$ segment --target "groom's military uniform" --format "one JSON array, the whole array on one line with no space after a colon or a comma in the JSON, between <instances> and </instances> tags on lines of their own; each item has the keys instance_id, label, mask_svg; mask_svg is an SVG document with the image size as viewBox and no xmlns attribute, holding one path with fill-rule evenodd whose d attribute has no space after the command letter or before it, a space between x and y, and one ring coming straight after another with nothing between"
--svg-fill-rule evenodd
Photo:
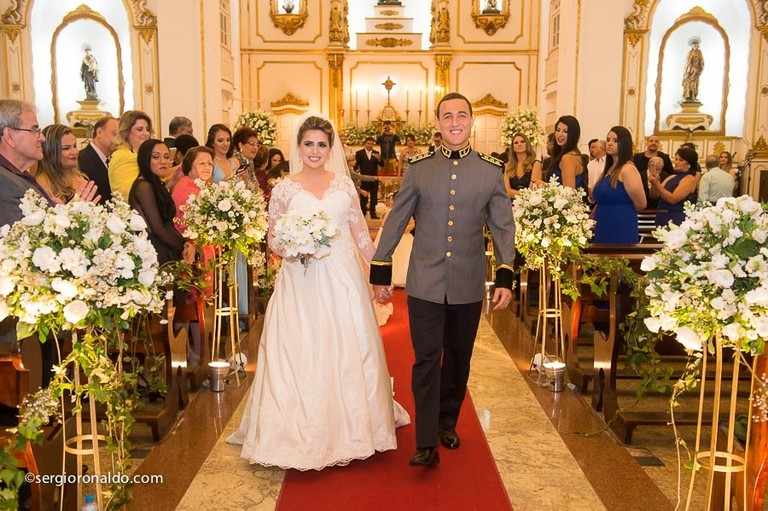
<instances>
[{"instance_id":1,"label":"groom's military uniform","mask_svg":"<svg viewBox=\"0 0 768 511\"><path fill-rule=\"evenodd\" d=\"M468 146L455 152L443 146L436 151L413 157L386 222L372 263L370 282L375 285L390 285L393 253L411 216L416 218L416 226L406 283L412 341L416 357L412 375L412 384L416 407L417 448L426 448L436 446L438 430L454 429L465 392L473 346L485 294L486 260L483 227L487 224L493 236L496 261L496 287L512 288L514 250L514 223L511 204L503 182L503 165L501 161L473 150ZM435 325L419 319L419 315L429 316L434 307L447 307L445 324Z\"/></svg>"}]
</instances>

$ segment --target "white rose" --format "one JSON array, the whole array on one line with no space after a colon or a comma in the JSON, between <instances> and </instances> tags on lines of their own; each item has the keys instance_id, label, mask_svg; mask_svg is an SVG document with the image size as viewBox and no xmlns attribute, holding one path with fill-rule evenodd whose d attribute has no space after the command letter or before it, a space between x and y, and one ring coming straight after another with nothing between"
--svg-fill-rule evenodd
<instances>
[{"instance_id":1,"label":"white rose","mask_svg":"<svg viewBox=\"0 0 768 511\"><path fill-rule=\"evenodd\" d=\"M141 284L149 288L154 282L156 275L156 271L151 268L149 269L144 269L139 272L138 279Z\"/></svg>"},{"instance_id":2,"label":"white rose","mask_svg":"<svg viewBox=\"0 0 768 511\"><path fill-rule=\"evenodd\" d=\"M114 234L119 234L125 231L127 225L121 219L114 215L110 215L106 221L106 225L110 232Z\"/></svg>"},{"instance_id":3,"label":"white rose","mask_svg":"<svg viewBox=\"0 0 768 511\"><path fill-rule=\"evenodd\" d=\"M706 272L708 278L710 282L719 286L723 288L730 288L733 284L734 280L734 276L729 270L725 269L719 269Z\"/></svg>"},{"instance_id":4,"label":"white rose","mask_svg":"<svg viewBox=\"0 0 768 511\"><path fill-rule=\"evenodd\" d=\"M229 211L232 207L232 204L230 200L225 198L219 202L217 206L219 210L225 212Z\"/></svg>"},{"instance_id":5,"label":"white rose","mask_svg":"<svg viewBox=\"0 0 768 511\"><path fill-rule=\"evenodd\" d=\"M69 300L77 296L78 292L77 287L69 281L58 277L53 279L51 283L51 288L55 291L60 295L58 298L60 302L64 302Z\"/></svg>"},{"instance_id":6,"label":"white rose","mask_svg":"<svg viewBox=\"0 0 768 511\"><path fill-rule=\"evenodd\" d=\"M42 270L45 271L57 272L61 266L56 257L56 253L50 247L44 246L43 247L39 247L33 252L32 259L33 264Z\"/></svg>"},{"instance_id":7,"label":"white rose","mask_svg":"<svg viewBox=\"0 0 768 511\"><path fill-rule=\"evenodd\" d=\"M692 329L688 327L679 327L674 330L678 341L683 345L686 350L699 351L703 350L702 342L698 334Z\"/></svg>"},{"instance_id":8,"label":"white rose","mask_svg":"<svg viewBox=\"0 0 768 511\"><path fill-rule=\"evenodd\" d=\"M644 322L649 331L654 333L658 333L661 326L660 320L654 317L649 317L644 319Z\"/></svg>"},{"instance_id":9,"label":"white rose","mask_svg":"<svg viewBox=\"0 0 768 511\"><path fill-rule=\"evenodd\" d=\"M38 225L43 222L46 214L45 210L41 209L37 209L32 211L28 214L23 217L21 221L22 224L28 226L34 226Z\"/></svg>"},{"instance_id":10,"label":"white rose","mask_svg":"<svg viewBox=\"0 0 768 511\"><path fill-rule=\"evenodd\" d=\"M77 324L87 316L89 309L86 303L81 300L75 300L66 305L63 310L65 320L73 324Z\"/></svg>"},{"instance_id":11,"label":"white rose","mask_svg":"<svg viewBox=\"0 0 768 511\"><path fill-rule=\"evenodd\" d=\"M741 338L741 334L742 328L738 323L732 323L725 326L722 330L722 335L729 339L729 340L733 342L737 342Z\"/></svg>"},{"instance_id":12,"label":"white rose","mask_svg":"<svg viewBox=\"0 0 768 511\"><path fill-rule=\"evenodd\" d=\"M2 276L4 277L0 277L0 296L6 296L14 290L15 286L14 282L11 278L7 276Z\"/></svg>"},{"instance_id":13,"label":"white rose","mask_svg":"<svg viewBox=\"0 0 768 511\"><path fill-rule=\"evenodd\" d=\"M646 256L641 263L641 270L645 272L649 272L655 269L657 262L657 258L653 255L649 256Z\"/></svg>"}]
</instances>

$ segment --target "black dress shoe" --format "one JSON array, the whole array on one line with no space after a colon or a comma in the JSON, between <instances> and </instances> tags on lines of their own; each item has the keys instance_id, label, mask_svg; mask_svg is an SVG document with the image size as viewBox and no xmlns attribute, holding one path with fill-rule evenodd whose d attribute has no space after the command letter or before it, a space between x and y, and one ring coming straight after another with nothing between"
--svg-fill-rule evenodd
<instances>
[{"instance_id":1,"label":"black dress shoe","mask_svg":"<svg viewBox=\"0 0 768 511\"><path fill-rule=\"evenodd\" d=\"M455 449L459 448L460 444L460 439L458 435L454 429L448 429L440 431L439 435L442 445L449 449Z\"/></svg>"},{"instance_id":2,"label":"black dress shoe","mask_svg":"<svg viewBox=\"0 0 768 511\"><path fill-rule=\"evenodd\" d=\"M372 215L371 214L370 219L380 219L380 217L376 215Z\"/></svg>"},{"instance_id":3,"label":"black dress shoe","mask_svg":"<svg viewBox=\"0 0 768 511\"><path fill-rule=\"evenodd\" d=\"M409 465L414 466L420 465L427 466L434 466L440 463L438 448L436 446L431 448L419 448L409 462Z\"/></svg>"}]
</instances>

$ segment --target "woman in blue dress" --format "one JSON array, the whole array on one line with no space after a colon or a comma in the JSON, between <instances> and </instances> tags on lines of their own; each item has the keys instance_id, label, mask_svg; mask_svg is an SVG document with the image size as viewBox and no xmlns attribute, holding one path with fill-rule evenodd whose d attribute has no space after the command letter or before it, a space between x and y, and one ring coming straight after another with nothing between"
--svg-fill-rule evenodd
<instances>
[{"instance_id":1,"label":"woman in blue dress","mask_svg":"<svg viewBox=\"0 0 768 511\"><path fill-rule=\"evenodd\" d=\"M639 239L637 212L646 207L646 199L640 174L632 161L633 145L630 132L624 126L613 126L606 137L606 162L604 170L593 190L593 196L596 203L595 213L595 243L638 243Z\"/></svg>"},{"instance_id":2,"label":"woman in blue dress","mask_svg":"<svg viewBox=\"0 0 768 511\"><path fill-rule=\"evenodd\" d=\"M696 180L692 170L698 164L698 155L695 150L688 147L680 147L675 154L673 162L674 174L668 177L662 182L658 174L649 174L648 181L651 186L650 193L651 197L659 199L657 209L656 226L665 226L670 222L680 225L686 217L683 207L685 202L691 201L696 187Z\"/></svg>"},{"instance_id":3,"label":"woman in blue dress","mask_svg":"<svg viewBox=\"0 0 768 511\"><path fill-rule=\"evenodd\" d=\"M574 116L567 115L559 118L555 126L555 143L547 180L554 175L561 185L575 189L584 186L586 174L581 155L578 149L578 144L580 136L580 126L578 121Z\"/></svg>"}]
</instances>

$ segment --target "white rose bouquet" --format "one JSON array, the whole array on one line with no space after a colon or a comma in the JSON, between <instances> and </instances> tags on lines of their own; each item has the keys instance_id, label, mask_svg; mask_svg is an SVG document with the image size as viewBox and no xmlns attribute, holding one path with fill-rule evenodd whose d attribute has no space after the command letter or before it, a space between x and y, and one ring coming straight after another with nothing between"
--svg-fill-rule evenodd
<instances>
[{"instance_id":1,"label":"white rose bouquet","mask_svg":"<svg viewBox=\"0 0 768 511\"><path fill-rule=\"evenodd\" d=\"M544 126L537 114L535 110L527 108L521 108L516 111L505 118L501 126L501 141L507 148L511 144L513 136L518 133L525 135L533 146L544 143L546 135L544 130Z\"/></svg>"},{"instance_id":2,"label":"white rose bouquet","mask_svg":"<svg viewBox=\"0 0 768 511\"><path fill-rule=\"evenodd\" d=\"M0 232L0 320L9 315L17 317L22 327L37 332L43 341L49 332L85 328L107 331L128 328L130 319L140 312L161 312L165 297L164 286L168 279L159 272L156 252L148 239L144 219L125 202L117 200L100 205L82 201L73 201L50 208L45 200L33 191L28 191L21 202L23 218L11 226L2 226Z\"/></svg>"},{"instance_id":3,"label":"white rose bouquet","mask_svg":"<svg viewBox=\"0 0 768 511\"><path fill-rule=\"evenodd\" d=\"M272 146L276 144L277 140L277 124L272 115L260 110L245 112L240 114L234 126L235 130L241 127L248 127L254 130L258 136L259 143L266 146Z\"/></svg>"},{"instance_id":4,"label":"white rose bouquet","mask_svg":"<svg viewBox=\"0 0 768 511\"><path fill-rule=\"evenodd\" d=\"M672 332L687 350L701 351L715 335L721 335L723 346L730 346L755 354L763 353L765 341L768 336L768 216L761 204L745 195L740 197L719 199L716 205L697 210L691 205L686 206L686 218L680 226L671 225L657 230L653 234L665 245L659 252L644 259L641 268L646 271L650 282L645 291L650 300L649 309L650 317L645 319L646 326L653 332Z\"/></svg>"},{"instance_id":5,"label":"white rose bouquet","mask_svg":"<svg viewBox=\"0 0 768 511\"><path fill-rule=\"evenodd\" d=\"M329 218L325 212L318 208L310 205L303 205L287 211L275 224L273 233L274 240L281 249L283 256L288 259L299 259L306 269L312 258L322 258L330 252L330 243L337 231L337 226L333 220Z\"/></svg>"},{"instance_id":6,"label":"white rose bouquet","mask_svg":"<svg viewBox=\"0 0 768 511\"><path fill-rule=\"evenodd\" d=\"M259 243L264 239L268 226L266 203L260 190L252 190L239 180L225 180L215 184L208 184L199 180L195 182L200 189L199 194L189 196L186 204L182 206L188 228L185 235L203 244L221 247L222 255L229 262L233 261L238 250L249 260L257 250Z\"/></svg>"},{"instance_id":7,"label":"white rose bouquet","mask_svg":"<svg viewBox=\"0 0 768 511\"><path fill-rule=\"evenodd\" d=\"M556 276L562 276L561 265L579 255L581 249L585 247L592 234L591 230L595 222L589 218L589 211L583 199L584 190L561 186L553 176L547 185L538 187L521 189L513 202L513 212L516 224L516 247L524 257L527 268L538 269L545 265Z\"/></svg>"}]
</instances>

